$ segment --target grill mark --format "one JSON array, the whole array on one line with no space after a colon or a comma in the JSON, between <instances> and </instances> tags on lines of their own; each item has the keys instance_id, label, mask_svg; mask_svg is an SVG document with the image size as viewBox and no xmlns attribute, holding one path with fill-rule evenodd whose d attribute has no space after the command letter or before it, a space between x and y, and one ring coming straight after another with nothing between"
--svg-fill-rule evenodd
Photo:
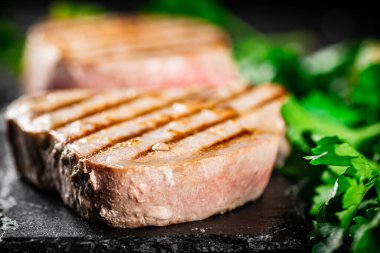
<instances>
[{"instance_id":1,"label":"grill mark","mask_svg":"<svg viewBox=\"0 0 380 253\"><path fill-rule=\"evenodd\" d=\"M217 120L216 121L205 124L203 124L190 130L186 132L179 132L175 133L175 136L170 141L162 142L170 145L179 141L187 137L195 134L202 131L224 122L237 116L238 114L237 112L233 110L229 110L229 114L224 117ZM139 153L133 157L132 156L132 160L136 160L142 157L149 155L149 153L156 152L152 150L152 146L146 150Z\"/></svg>"},{"instance_id":2,"label":"grill mark","mask_svg":"<svg viewBox=\"0 0 380 253\"><path fill-rule=\"evenodd\" d=\"M72 61L86 65L90 65L98 63L102 61L110 62L124 60L128 60L143 59L147 57L154 56L160 57L163 56L169 56L175 54L187 54L191 52L193 54L198 54L204 52L214 52L222 49L228 51L227 45L227 41L223 40L216 40L209 43L200 43L197 46L193 45L192 49L187 46L165 48L149 50L139 51L135 51L116 53L111 53L101 54L94 58L94 56L88 57L77 57L73 58L63 55L63 61Z\"/></svg>"},{"instance_id":3,"label":"grill mark","mask_svg":"<svg viewBox=\"0 0 380 253\"><path fill-rule=\"evenodd\" d=\"M138 94L137 96L130 98L123 99L120 101L114 104L106 105L101 106L99 109L93 111L89 110L89 112L84 113L84 114L74 118L63 122L58 124L54 124L51 128L50 130L55 130L59 128L67 125L75 121L83 119L83 118L91 116L102 112L119 106L132 101L140 97Z\"/></svg>"},{"instance_id":4,"label":"grill mark","mask_svg":"<svg viewBox=\"0 0 380 253\"><path fill-rule=\"evenodd\" d=\"M116 47L122 46L124 50L129 48L130 51L139 50L143 50L146 48L152 48L171 47L173 46L193 44L199 41L200 42L208 41L219 38L224 38L223 34L219 34L216 29L209 27L195 27L197 28L185 29L173 29L170 33L163 33L159 31L154 31L150 34L139 34L137 38L133 39L127 36L122 36L126 33L117 34L113 37L101 37L100 40L94 41L90 41L90 48L86 47L84 41L77 43L71 44L69 50L76 51L81 55L86 55L95 50L105 51L114 50L115 45ZM170 37L178 38L177 39L170 41L165 40ZM166 41L164 42L156 41L156 37ZM187 37L190 41L186 40Z\"/></svg>"},{"instance_id":5,"label":"grill mark","mask_svg":"<svg viewBox=\"0 0 380 253\"><path fill-rule=\"evenodd\" d=\"M157 111L175 103L180 102L193 96L195 92L191 92L187 94L185 94L181 97L173 98L167 101L168 102L159 106L153 106L150 108L135 115L128 118L117 120L110 121L109 123L100 125L100 124L92 130L87 131L81 135L79 135L73 138L68 137L70 138L64 143L69 144L83 138L85 138L95 133L105 129L110 128L123 123L130 120L133 120L139 117L144 116L150 113ZM92 115L88 115L91 116L95 116L95 114L104 112L107 110L102 110L104 111L97 112ZM149 96L148 93L145 97ZM135 100L138 98L137 96ZM134 101L130 101L128 102L132 102ZM124 104L119 105L120 106ZM108 108L111 109L113 108Z\"/></svg>"},{"instance_id":6,"label":"grill mark","mask_svg":"<svg viewBox=\"0 0 380 253\"><path fill-rule=\"evenodd\" d=\"M95 51L97 55L106 55L108 54L97 50L103 51L104 45L114 45L119 48L120 39L134 48L138 48L126 51L137 52L141 50L140 46L148 47L148 50L162 50L160 45L158 49L154 38L159 38L162 40L168 40L165 38L174 36L188 38L195 38L196 41L201 40L196 44L206 44L212 42L222 41L229 45L227 35L219 28L204 22L184 19L174 19L175 24L170 18L146 19L138 19L131 22L128 18L119 20L114 25L112 18L103 18L94 23L98 30L94 32L92 28L94 24L85 26L78 29L71 29L67 32L61 32L61 29L54 29L54 27L59 27L59 24L45 24L45 31L50 34L48 40L63 50L64 59L68 59L86 62L91 62L90 58ZM174 44L169 40L169 45L165 45L164 48L172 48L177 46L177 44L182 45L188 44L185 39L179 39ZM162 23L163 23L171 28L169 32L162 32ZM144 30L149 29L150 32L138 33L139 29L136 30L136 25ZM130 34L136 34L137 39L130 39ZM70 41L71 37L78 37L75 42ZM84 46L80 44L88 41L90 45ZM91 52L88 51L88 46L92 48ZM114 54L119 55L119 52L111 52ZM205 41L205 36L210 38ZM66 44L61 42L66 40ZM80 21L77 25L81 25ZM82 36L86 33L86 37ZM66 35L71 33L71 36Z\"/></svg>"},{"instance_id":7,"label":"grill mark","mask_svg":"<svg viewBox=\"0 0 380 253\"><path fill-rule=\"evenodd\" d=\"M242 130L233 135L221 140L206 147L201 148L199 151L200 152L207 152L212 150L216 150L227 146L230 143L239 139L243 138L247 136L251 136L251 135L255 134L255 131L250 131L246 129L240 129Z\"/></svg>"},{"instance_id":8,"label":"grill mark","mask_svg":"<svg viewBox=\"0 0 380 253\"><path fill-rule=\"evenodd\" d=\"M209 124L202 125L198 128L193 129L189 132L180 134L174 137L172 140L162 142L169 145L172 145L188 137L206 130L212 127L230 120L236 119L246 114L259 109L263 107L263 106L284 96L284 91L283 91L278 94L275 94L274 96L264 100L260 103L255 106L248 109L243 113L239 113L235 111L234 110L235 113L230 116L228 116L217 121ZM150 154L151 153L156 152L152 150L152 146L146 150L141 152L132 158L132 160L134 160L139 159Z\"/></svg>"},{"instance_id":9,"label":"grill mark","mask_svg":"<svg viewBox=\"0 0 380 253\"><path fill-rule=\"evenodd\" d=\"M110 48L109 50L94 50L84 53L80 54L69 52L64 55L64 60L68 61L72 60L80 62L98 62L93 57L95 56L104 57L107 59L136 58L154 53L157 55L170 54L168 55L178 52L187 52L190 45L193 49L201 50L203 48L211 48L216 45L220 45L224 46L227 45L227 40L221 36L216 36L212 38L203 39L191 42L191 44L184 44L183 42L173 43L169 43L162 45L151 45L127 47L122 48L122 50L114 48Z\"/></svg>"},{"instance_id":10,"label":"grill mark","mask_svg":"<svg viewBox=\"0 0 380 253\"><path fill-rule=\"evenodd\" d=\"M70 42L70 38L77 35L78 39L86 40L89 39L96 42L89 46L103 46L102 42L114 41L118 41L117 38L127 39L131 40L128 35L136 35L143 40L148 39L152 40L156 34L161 35L163 32L159 29L164 29L163 26L169 26L170 30L174 35L183 31L196 31L200 30L202 31L207 29L217 31L221 30L208 24L186 20L174 20L174 25L172 20L168 19L150 20L152 21L141 20L137 22L128 22L128 20L123 20L119 23L117 22L113 24L109 22L111 20L103 19L97 24L94 24L77 30L71 29L67 32L62 32L58 29L54 29L50 28L48 32L52 34L50 40ZM94 25L98 28L95 32L93 29ZM83 33L85 33L87 37L83 38ZM72 35L71 37L67 35L68 33ZM140 32L142 29L144 32Z\"/></svg>"},{"instance_id":11,"label":"grill mark","mask_svg":"<svg viewBox=\"0 0 380 253\"><path fill-rule=\"evenodd\" d=\"M106 145L90 153L85 156L86 158L90 158L100 153L105 151L110 148L118 144L129 140L155 130L163 126L172 120L180 120L187 117L194 115L202 110L211 108L219 104L225 103L238 97L242 95L246 92L253 89L253 87L252 86L248 86L243 89L243 90L236 93L231 96L225 98L221 100L219 100L214 104L204 107L197 109L194 111L187 114L185 114L175 118L169 117L168 118L152 127L144 129L143 130L131 135L124 136L113 140ZM111 127L113 127L118 124L125 122L126 121L124 121L113 125L111 125L105 128L101 129L102 130ZM84 138L87 136L84 136L80 138ZM181 102L179 101L175 101L175 103L177 102ZM131 120L133 119L128 119Z\"/></svg>"},{"instance_id":12,"label":"grill mark","mask_svg":"<svg viewBox=\"0 0 380 253\"><path fill-rule=\"evenodd\" d=\"M158 128L165 125L166 124L170 121L175 119L176 120L181 118L175 118L168 116L165 120L156 124L153 127L144 129L136 133L125 136L118 138L115 139L111 142L98 149L97 149L92 152L91 152L84 156L84 158L91 158L91 157L96 155L113 146L118 144L119 143L135 138L141 136L141 135Z\"/></svg>"},{"instance_id":13,"label":"grill mark","mask_svg":"<svg viewBox=\"0 0 380 253\"><path fill-rule=\"evenodd\" d=\"M195 154L205 149L209 152L208 148L212 149L216 149L225 145L224 141L231 138L244 132L251 135L255 134L255 135L263 133L273 133L265 129L260 128L260 126L245 126L243 120L241 125L237 122L247 116L250 117L255 117L259 119L266 116L261 113L260 108L249 111L246 111L236 119L232 119L224 122L223 123L205 131L189 137L189 139L183 139L176 144L172 143L168 143L170 148L169 152L149 152L149 156L142 157L138 162L156 161L163 158L168 159L184 155L187 156ZM276 103L285 97L281 97L280 99L273 101ZM265 106L271 107L274 104L270 103ZM192 143L198 140L201 142L199 143ZM204 137L207 141L202 141ZM258 111L257 114L254 112ZM256 117L260 116L260 118Z\"/></svg>"},{"instance_id":14,"label":"grill mark","mask_svg":"<svg viewBox=\"0 0 380 253\"><path fill-rule=\"evenodd\" d=\"M58 110L78 104L82 102L95 96L96 95L92 93L90 94L89 94L80 98L63 103L56 106L53 106L44 110L40 110L33 113L31 119L32 120L39 116L43 115L41 114L53 113Z\"/></svg>"},{"instance_id":15,"label":"grill mark","mask_svg":"<svg viewBox=\"0 0 380 253\"><path fill-rule=\"evenodd\" d=\"M87 131L80 135L76 136L72 138L69 137L65 144L67 144L71 143L82 138L84 138L92 134L107 128L111 127L129 120L131 120L148 114L166 107L167 106L171 104L173 104L173 100L171 100L166 103L160 106L154 106L128 118L114 120L104 124L98 124L94 129Z\"/></svg>"},{"instance_id":16,"label":"grill mark","mask_svg":"<svg viewBox=\"0 0 380 253\"><path fill-rule=\"evenodd\" d=\"M147 17L138 16L130 17L132 16L125 17L121 16L117 17L113 16L113 17L108 16L108 17L90 20L74 20L64 23L47 23L43 24L46 31L62 39L71 39L61 30L68 31L74 35L83 34L83 30L86 34L86 37L93 39L103 35L110 36L118 33L129 34L137 31L155 28L160 27L162 30L168 26L171 27L193 28L191 27L214 27L209 24L198 20L183 18L159 17ZM97 27L97 31L94 31L93 27Z\"/></svg>"}]
</instances>

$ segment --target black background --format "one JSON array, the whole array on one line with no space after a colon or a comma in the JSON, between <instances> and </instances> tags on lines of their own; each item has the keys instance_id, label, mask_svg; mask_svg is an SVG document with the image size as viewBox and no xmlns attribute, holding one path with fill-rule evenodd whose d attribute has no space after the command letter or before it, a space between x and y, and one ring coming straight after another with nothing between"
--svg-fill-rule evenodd
<instances>
[{"instance_id":1,"label":"black background","mask_svg":"<svg viewBox=\"0 0 380 253\"><path fill-rule=\"evenodd\" d=\"M270 33L283 32L302 29L315 31L321 38L322 44L331 43L349 39L368 37L380 37L380 31L379 22L380 10L376 6L376 1L352 1L352 3L348 3L349 1L340 2L328 1L304 1L300 3L297 1L278 1L268 0L264 1L222 0L220 2L238 16L251 24L259 30L265 33ZM28 26L46 14L52 1L43 0L23 2L17 1L0 1L0 14L8 16L13 21L23 30L25 31ZM101 4L111 11L116 11L120 12L133 11L137 5L147 1L125 1L119 0L109 1L102 0L100 1L93 1Z\"/></svg>"}]
</instances>

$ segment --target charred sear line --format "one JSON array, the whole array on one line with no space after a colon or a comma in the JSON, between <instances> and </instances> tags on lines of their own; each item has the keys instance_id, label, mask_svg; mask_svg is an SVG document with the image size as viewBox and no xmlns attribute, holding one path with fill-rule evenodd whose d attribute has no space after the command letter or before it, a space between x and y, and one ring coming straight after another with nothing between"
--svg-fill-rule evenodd
<instances>
[{"instance_id":1,"label":"charred sear line","mask_svg":"<svg viewBox=\"0 0 380 253\"><path fill-rule=\"evenodd\" d=\"M204 24L197 22L179 22L175 20L173 25L173 20L156 20L156 22L147 22L142 20L138 22L131 23L124 19L123 22L110 23L112 20L97 22L93 22L93 25L88 24L84 25L78 24L74 26L67 27L73 36L77 38L77 41L82 42L82 40L94 39L90 45L90 49L96 46L102 48L102 46L111 44L117 42L128 42L131 44L139 42L143 42L146 44L153 44L158 42L154 39L158 36L166 36L161 31L165 29L166 25L171 27L170 34L176 38L186 44L186 38L190 38L195 35L211 34L215 36L221 36L225 34L217 28L212 26L205 26ZM53 40L59 41L59 39L68 42L70 47L70 38L64 34L56 33L56 30L51 29L49 34L54 34ZM135 38L125 35L132 33L136 33ZM86 37L83 37L83 31L85 31ZM98 28L94 31L93 27L97 27Z\"/></svg>"},{"instance_id":2,"label":"charred sear line","mask_svg":"<svg viewBox=\"0 0 380 253\"><path fill-rule=\"evenodd\" d=\"M113 140L106 145L101 148L94 151L87 155L86 154L86 158L89 158L114 146L122 142L127 141L133 138L138 137L146 133L156 130L161 127L173 120L178 120L194 115L204 109L207 109L211 107L214 107L220 104L225 103L242 95L246 92L253 89L252 86L248 86L248 87L239 92L236 93L230 96L220 100L210 106L206 106L193 111L187 114L182 115L177 117L166 117L161 121L157 122L153 127L148 127L141 131L135 134L131 135L127 135ZM82 136L70 141L72 142L88 136L88 135L110 127L114 127L115 125L123 123L127 120L123 120L114 124L106 126L106 127L98 129L87 134L87 136ZM171 103L178 103L184 100L178 100ZM132 120L138 117L134 117L129 119L128 120ZM161 109L160 107L156 109ZM139 115L142 116L144 115Z\"/></svg>"},{"instance_id":3,"label":"charred sear line","mask_svg":"<svg viewBox=\"0 0 380 253\"><path fill-rule=\"evenodd\" d=\"M176 38L165 42L154 40L158 38L150 36L153 34L143 33L144 37L140 36L139 41L134 41L129 38L131 37L119 36L117 34L113 37L108 36L107 39L102 38L101 40L97 40L96 42L89 45L92 50L100 50L106 51L112 50L115 43L120 43L124 42L126 46L125 47L129 52L148 49L159 48L169 48L178 46L185 47L185 45L193 45L210 42L221 41L227 41L224 34L221 33L217 30L210 28L201 28L202 30L200 33L198 26L195 30L172 30L172 36L176 37L176 35L181 36ZM87 53L91 50L82 50L82 51L78 53L83 55ZM109 46L111 47L104 48L104 46ZM87 47L82 49L88 49Z\"/></svg>"},{"instance_id":4,"label":"charred sear line","mask_svg":"<svg viewBox=\"0 0 380 253\"><path fill-rule=\"evenodd\" d=\"M230 110L230 111L229 115L224 117L217 121L207 124L202 125L191 130L186 132L178 132L174 133L176 134L174 138L169 141L164 143L170 144L169 145L177 142L187 137L191 136L195 134L203 131L209 128L224 122L229 119L235 118L237 116L237 112ZM149 149L142 152L133 157L132 159L135 160L148 155L153 152L152 147L149 148Z\"/></svg>"},{"instance_id":5,"label":"charred sear line","mask_svg":"<svg viewBox=\"0 0 380 253\"><path fill-rule=\"evenodd\" d=\"M143 35L147 35L147 29L152 32L158 30L158 28L163 29L169 27L173 29L181 28L182 30L186 29L204 28L204 24L198 21L182 19L171 19L142 18L137 16L133 17L130 16L126 18L121 16L117 17L102 18L97 20L81 20L81 22L76 22L74 26L72 21L53 24L55 26L46 27L49 33L53 33L56 37L70 39L66 36L58 31L61 29L69 30L73 36L83 37L83 32L84 30L87 38L104 38L104 34L109 36L107 38L113 35L122 35L129 34L132 32L144 31ZM93 29L93 27L97 27L97 29Z\"/></svg>"},{"instance_id":6,"label":"charred sear line","mask_svg":"<svg viewBox=\"0 0 380 253\"><path fill-rule=\"evenodd\" d=\"M45 110L42 110L34 111L32 115L31 119L35 119L35 118L40 116L44 114L48 114L53 113L58 110L63 109L67 107L74 106L74 105L82 103L82 102L95 96L93 93L86 96L76 99L68 101L64 103L59 104L55 106L50 107Z\"/></svg>"},{"instance_id":7,"label":"charred sear line","mask_svg":"<svg viewBox=\"0 0 380 253\"><path fill-rule=\"evenodd\" d=\"M62 27L62 25L55 25L55 29L47 27L50 35L49 40L58 45L62 48L64 58L86 63L90 63L97 60L93 55L103 55L102 59L105 57L115 56L120 58L121 52L124 57L129 56L133 53L151 53L151 51L165 51L181 47L182 49L189 48L195 49L203 45L213 45L217 44L228 45L229 41L225 33L217 27L207 25L202 22L194 22L166 19L146 20L133 20L129 18L119 20L103 19L99 22L94 21L83 25L79 23L68 27L63 26L70 30L71 36L70 38L65 34L60 33L58 27ZM170 26L169 34L165 29L166 26ZM72 41L71 37L77 38L74 45ZM131 33L136 36L125 36ZM173 39L167 40L168 36ZM97 27L94 32L93 27ZM82 33L86 34L85 38ZM117 49L115 52L115 44Z\"/></svg>"},{"instance_id":8,"label":"charred sear line","mask_svg":"<svg viewBox=\"0 0 380 253\"><path fill-rule=\"evenodd\" d=\"M230 143L236 141L237 141L242 138L253 135L255 132L256 131L251 131L246 129L242 129L242 130L234 135L227 137L229 138L224 139L212 144L212 145L205 147L199 150L201 152L205 152L222 148L226 146Z\"/></svg>"},{"instance_id":9,"label":"charred sear line","mask_svg":"<svg viewBox=\"0 0 380 253\"><path fill-rule=\"evenodd\" d=\"M110 109L115 108L129 102L133 101L133 100L138 98L140 96L136 96L136 97L124 99L116 103L112 104L104 105L99 108L98 108L95 110L90 110L87 112L74 118L68 120L58 124L53 125L51 128L51 130L55 130L59 128L67 125L75 121L83 119L87 117L92 116L96 114L101 113L105 111Z\"/></svg>"},{"instance_id":10,"label":"charred sear line","mask_svg":"<svg viewBox=\"0 0 380 253\"><path fill-rule=\"evenodd\" d=\"M71 138L70 136L68 139L67 144L71 143L79 139L84 138L92 134L107 128L112 127L123 122L151 113L155 111L163 108L171 104L173 102L169 101L165 104L161 106L152 107L137 114L131 117L118 120L113 120L109 122L103 124L99 124L94 127L94 129L87 131L80 135Z\"/></svg>"},{"instance_id":11,"label":"charred sear line","mask_svg":"<svg viewBox=\"0 0 380 253\"><path fill-rule=\"evenodd\" d=\"M152 107L133 116L119 120L115 120L104 124L100 124L90 131L88 131L82 135L77 136L74 138L68 139L70 140L66 143L70 143L89 136L90 135L105 129L113 127L119 124L121 124L127 121L136 119L136 118L147 115L151 113L153 113L159 110L179 102L179 103L185 101L186 99L190 99L195 95L192 91L190 93L176 99L171 99L167 101L168 102L160 105L161 106L156 106ZM158 127L172 120L178 118L169 117L166 121L162 123L158 123L157 127ZM153 92L150 96L154 96ZM99 111L101 112L97 112L97 113L101 113L104 111ZM147 130L153 129L155 128L150 128ZM187 116L189 114L187 114L183 116ZM131 102L133 101L129 101L127 102ZM95 112L94 115L96 114Z\"/></svg>"},{"instance_id":12,"label":"charred sear line","mask_svg":"<svg viewBox=\"0 0 380 253\"><path fill-rule=\"evenodd\" d=\"M71 56L70 55L66 56L66 59L71 59L79 61L85 63L90 63L96 60L93 55L100 55L102 60L117 59L123 58L124 59L133 59L141 57L145 57L153 54L156 55L165 55L173 53L179 53L210 48L210 45L221 44L225 44L228 42L222 38L217 39L213 39L196 41L191 43L190 47L189 49L189 45L182 45L182 43L177 43L179 44L172 43L168 45L157 46L155 45L149 45L132 48L130 51L126 49L120 52L115 53L110 49L109 51L105 51L99 50L88 52L88 54L83 53L79 55Z\"/></svg>"},{"instance_id":13,"label":"charred sear line","mask_svg":"<svg viewBox=\"0 0 380 253\"><path fill-rule=\"evenodd\" d=\"M164 108L175 103L180 102L194 95L193 93L190 93L185 96L186 97L178 98L178 100L168 100L167 103L162 104L159 106L154 106L134 115L133 116L118 120L113 120L103 124L98 124L94 129L87 131L86 132L82 134L68 139L67 144L71 143L80 139L88 137L90 135L105 129L113 127L119 124L121 124L127 121L135 119L139 117L144 116ZM169 122L169 121L174 119L173 117L169 117L166 121L161 124L163 124ZM98 113L101 113L107 110L103 110L88 116L92 116ZM159 128L160 125L155 126ZM133 101L129 101L127 102L131 102ZM111 109L113 108L108 108Z\"/></svg>"},{"instance_id":14,"label":"charred sear line","mask_svg":"<svg viewBox=\"0 0 380 253\"><path fill-rule=\"evenodd\" d=\"M249 109L245 112L240 114L232 110L230 110L234 112L229 115L209 124L205 124L199 127L192 129L192 130L185 133L179 133L171 140L163 143L167 144L172 145L188 137L198 133L206 130L217 125L224 123L228 120L233 120L238 118L248 113L252 113L252 110L257 110L266 105L282 97L283 97L284 93L280 92L281 93L276 94L272 97L265 100L264 100L256 106L253 107ZM142 152L132 158L134 160L136 160L148 155L154 152L151 146L149 149ZM244 130L245 132L249 132L248 130Z\"/></svg>"},{"instance_id":15,"label":"charred sear line","mask_svg":"<svg viewBox=\"0 0 380 253\"><path fill-rule=\"evenodd\" d=\"M127 141L136 137L138 137L148 132L164 125L172 120L177 119L179 118L176 118L168 116L169 117L165 117L165 120L161 122L157 122L153 127L148 127L145 129L143 129L143 130L133 134L120 137L121 138L116 138L111 141L101 148L93 151L85 156L85 158L89 158L117 144L122 142ZM186 115L182 116L185 117Z\"/></svg>"}]
</instances>

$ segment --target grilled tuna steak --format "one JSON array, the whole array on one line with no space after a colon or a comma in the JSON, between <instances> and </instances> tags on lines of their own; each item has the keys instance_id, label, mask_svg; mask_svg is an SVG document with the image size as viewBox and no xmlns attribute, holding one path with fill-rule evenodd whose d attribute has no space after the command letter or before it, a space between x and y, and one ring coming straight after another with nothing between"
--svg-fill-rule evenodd
<instances>
[{"instance_id":1,"label":"grilled tuna steak","mask_svg":"<svg viewBox=\"0 0 380 253\"><path fill-rule=\"evenodd\" d=\"M26 91L34 91L52 88L103 88L131 86L153 88L189 85L218 85L238 79L239 75L231 58L228 37L222 30L205 22L188 18L164 16L137 16L107 16L83 19L60 21L46 21L31 28L27 39L23 80Z\"/></svg>"},{"instance_id":2,"label":"grilled tuna steak","mask_svg":"<svg viewBox=\"0 0 380 253\"><path fill-rule=\"evenodd\" d=\"M111 90L99 94L94 91L74 90L52 92L47 94L22 97L9 106L6 114L9 137L17 167L22 176L40 188L57 190L65 203L82 216L91 220L101 221L116 227L162 226L177 223L204 219L212 215L229 211L259 197L268 183L284 131L284 124L280 115L280 107L286 96L283 89L278 86L267 84L255 88L244 85L225 86L190 89L169 89L154 93L139 92L131 89Z\"/></svg>"}]
</instances>

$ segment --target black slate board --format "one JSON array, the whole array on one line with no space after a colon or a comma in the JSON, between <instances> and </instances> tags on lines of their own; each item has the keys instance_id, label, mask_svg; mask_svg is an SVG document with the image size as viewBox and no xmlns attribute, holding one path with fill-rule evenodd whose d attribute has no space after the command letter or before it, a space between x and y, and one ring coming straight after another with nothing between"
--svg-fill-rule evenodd
<instances>
[{"instance_id":1,"label":"black slate board","mask_svg":"<svg viewBox=\"0 0 380 253\"><path fill-rule=\"evenodd\" d=\"M292 193L292 185L280 175L275 173L263 196L255 202L250 203L227 214L215 216L203 221L182 224L159 228L153 227L134 229L114 229L101 224L88 223L62 204L57 194L38 190L17 176L5 139L3 118L1 119L0 138L1 142L0 151L0 218L4 220L8 218L18 224L18 228L14 230L10 229L0 232L2 239L0 243L0 252L15 251L42 252L120 252L124 251L147 252L164 252L187 251L210 252L261 252L277 250L282 251L305 252L309 250L308 234L302 214L297 207L297 203Z\"/></svg>"}]
</instances>

